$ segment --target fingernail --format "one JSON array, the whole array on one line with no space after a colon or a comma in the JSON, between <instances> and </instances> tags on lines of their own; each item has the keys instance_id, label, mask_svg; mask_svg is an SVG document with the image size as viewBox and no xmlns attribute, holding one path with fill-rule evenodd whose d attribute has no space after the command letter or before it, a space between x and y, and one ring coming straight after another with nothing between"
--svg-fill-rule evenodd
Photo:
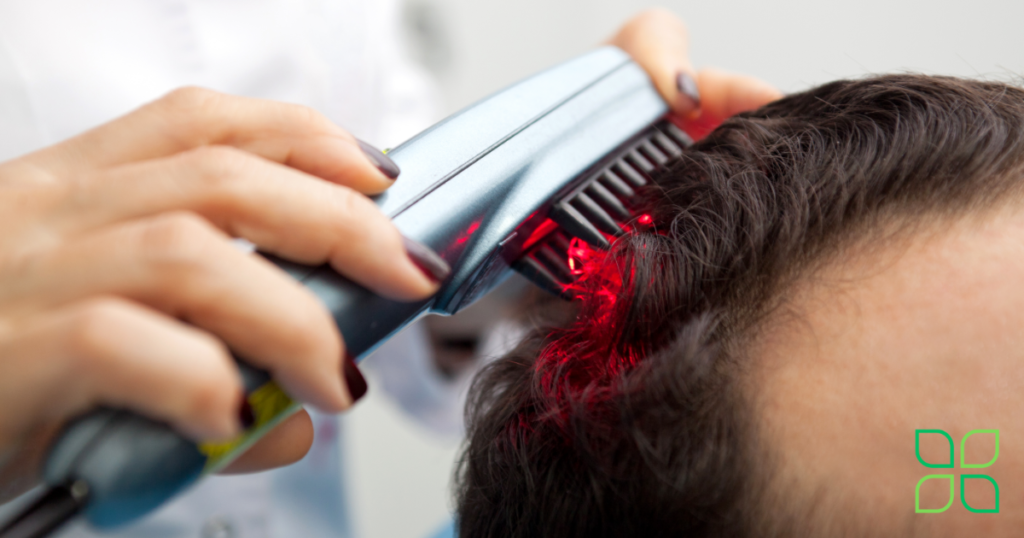
<instances>
[{"instance_id":1,"label":"fingernail","mask_svg":"<svg viewBox=\"0 0 1024 538\"><path fill-rule=\"evenodd\" d=\"M353 403L359 400L366 394L368 387L365 379L356 364L353 357L350 354L346 353L343 367L345 380Z\"/></svg>"},{"instance_id":2,"label":"fingernail","mask_svg":"<svg viewBox=\"0 0 1024 538\"><path fill-rule=\"evenodd\" d=\"M369 144L361 140L356 140L362 150L375 166L379 170L391 179L395 179L400 175L400 170L396 163L380 150Z\"/></svg>"},{"instance_id":3,"label":"fingernail","mask_svg":"<svg viewBox=\"0 0 1024 538\"><path fill-rule=\"evenodd\" d=\"M677 86L680 94L690 101L690 111L700 108L701 100L697 84L694 78L686 72L680 72L676 78Z\"/></svg>"},{"instance_id":4,"label":"fingernail","mask_svg":"<svg viewBox=\"0 0 1024 538\"><path fill-rule=\"evenodd\" d=\"M450 266L436 253L428 247L422 244L403 236L404 245L407 253L414 264L429 278L437 283L444 281L449 275L451 271Z\"/></svg>"},{"instance_id":5,"label":"fingernail","mask_svg":"<svg viewBox=\"0 0 1024 538\"><path fill-rule=\"evenodd\" d=\"M248 429L255 424L255 417L253 409L246 396L243 395L239 408L239 420L243 428L244 429Z\"/></svg>"}]
</instances>

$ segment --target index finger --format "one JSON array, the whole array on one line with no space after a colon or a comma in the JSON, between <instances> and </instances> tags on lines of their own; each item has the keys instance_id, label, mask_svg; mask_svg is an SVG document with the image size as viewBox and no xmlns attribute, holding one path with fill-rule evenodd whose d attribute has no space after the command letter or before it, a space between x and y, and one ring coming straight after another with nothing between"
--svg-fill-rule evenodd
<instances>
[{"instance_id":1,"label":"index finger","mask_svg":"<svg viewBox=\"0 0 1024 538\"><path fill-rule=\"evenodd\" d=\"M738 113L757 108L781 97L781 93L769 84L753 77L706 69L696 72L689 59L688 31L683 21L666 9L653 9L641 13L626 23L610 43L624 50L647 72L658 91L674 112L678 124L696 139L701 138L725 119Z\"/></svg>"},{"instance_id":2,"label":"index finger","mask_svg":"<svg viewBox=\"0 0 1024 538\"><path fill-rule=\"evenodd\" d=\"M388 188L399 173L398 167L382 152L358 140L317 112L307 107L258 99L232 96L197 88L184 88L175 91L124 116L57 145L46 148L21 159L28 169L39 171L50 180L70 177L115 166L169 156L202 146L229 145L367 194L379 193Z\"/></svg>"},{"instance_id":3,"label":"index finger","mask_svg":"<svg viewBox=\"0 0 1024 538\"><path fill-rule=\"evenodd\" d=\"M701 105L701 99L696 86L696 73L689 58L689 39L688 30L684 22L669 10L659 8L644 11L629 20L609 42L626 52L648 73L661 96L676 114L686 117L697 113Z\"/></svg>"}]
</instances>

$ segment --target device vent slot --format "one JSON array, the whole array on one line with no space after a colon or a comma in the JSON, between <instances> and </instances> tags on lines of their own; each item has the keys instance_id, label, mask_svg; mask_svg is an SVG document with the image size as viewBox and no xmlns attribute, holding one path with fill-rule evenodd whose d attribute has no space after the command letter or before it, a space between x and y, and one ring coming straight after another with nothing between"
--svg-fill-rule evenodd
<instances>
[{"instance_id":1,"label":"device vent slot","mask_svg":"<svg viewBox=\"0 0 1024 538\"><path fill-rule=\"evenodd\" d=\"M640 153L646 157L658 168L663 167L670 159L659 149L655 145L650 139L646 139L639 146Z\"/></svg>"},{"instance_id":2,"label":"device vent slot","mask_svg":"<svg viewBox=\"0 0 1024 538\"><path fill-rule=\"evenodd\" d=\"M635 192L632 187L613 171L609 169L605 171L598 177L597 182L615 194L619 199L627 200L635 196Z\"/></svg>"},{"instance_id":3,"label":"device vent slot","mask_svg":"<svg viewBox=\"0 0 1024 538\"><path fill-rule=\"evenodd\" d=\"M682 154L682 148L665 134L659 131L654 133L651 138L652 143L660 149L670 158L679 158Z\"/></svg>"},{"instance_id":4,"label":"device vent slot","mask_svg":"<svg viewBox=\"0 0 1024 538\"><path fill-rule=\"evenodd\" d=\"M568 234L581 239L596 248L606 249L610 246L609 242L594 224L568 201L562 201L552 209L550 217L555 222Z\"/></svg>"},{"instance_id":5,"label":"device vent slot","mask_svg":"<svg viewBox=\"0 0 1024 538\"><path fill-rule=\"evenodd\" d=\"M683 155L683 150L693 143L685 133L669 122L660 123L639 140L622 149L610 166L588 178L581 186L552 206L548 216L557 227L532 247L513 267L520 273L546 291L567 299L572 297L572 284L576 278L569 263L569 251L571 240L577 238L596 248L605 249L610 248L610 239L623 234L633 215L629 208L638 188L648 184L652 174Z\"/></svg>"},{"instance_id":6,"label":"device vent slot","mask_svg":"<svg viewBox=\"0 0 1024 538\"><path fill-rule=\"evenodd\" d=\"M600 182L600 178L594 178L584 191L598 204L607 211L610 216L624 222L630 218L630 213L621 200L620 200Z\"/></svg>"},{"instance_id":7,"label":"device vent slot","mask_svg":"<svg viewBox=\"0 0 1024 538\"><path fill-rule=\"evenodd\" d=\"M638 151L635 149L626 154L625 160L634 166L635 168L649 177L650 175L656 168L654 164L646 158Z\"/></svg>"},{"instance_id":8,"label":"device vent slot","mask_svg":"<svg viewBox=\"0 0 1024 538\"><path fill-rule=\"evenodd\" d=\"M531 253L518 260L513 266L515 270L546 292L550 293L568 300L573 297L567 290L568 282L563 283L559 281L551 271L546 268L542 262L535 258L535 254Z\"/></svg>"},{"instance_id":9,"label":"device vent slot","mask_svg":"<svg viewBox=\"0 0 1024 538\"><path fill-rule=\"evenodd\" d=\"M647 179L630 164L624 160L620 160L613 165L612 170L620 177L624 179L633 187L641 187L647 184Z\"/></svg>"},{"instance_id":10,"label":"device vent slot","mask_svg":"<svg viewBox=\"0 0 1024 538\"><path fill-rule=\"evenodd\" d=\"M567 252L560 255L550 244L542 244L536 249L535 256L555 277L560 282L569 283L574 279L570 269L567 264Z\"/></svg>"},{"instance_id":11,"label":"device vent slot","mask_svg":"<svg viewBox=\"0 0 1024 538\"><path fill-rule=\"evenodd\" d=\"M579 210L582 215L590 220L595 227L606 234L617 236L621 235L623 231L619 224L606 212L589 196L585 192L581 192L572 198L572 205Z\"/></svg>"},{"instance_id":12,"label":"device vent slot","mask_svg":"<svg viewBox=\"0 0 1024 538\"><path fill-rule=\"evenodd\" d=\"M672 123L668 121L664 121L657 124L657 129L667 136L682 148L687 148L693 144L693 140L684 132Z\"/></svg>"}]
</instances>

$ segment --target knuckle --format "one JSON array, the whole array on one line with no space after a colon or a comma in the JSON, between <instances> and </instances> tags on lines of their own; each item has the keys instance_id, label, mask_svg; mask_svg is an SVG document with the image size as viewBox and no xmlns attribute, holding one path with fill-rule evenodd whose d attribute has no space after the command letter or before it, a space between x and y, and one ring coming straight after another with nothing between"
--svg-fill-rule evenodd
<instances>
[{"instance_id":1,"label":"knuckle","mask_svg":"<svg viewBox=\"0 0 1024 538\"><path fill-rule=\"evenodd\" d=\"M182 141L183 145L205 144L211 135L211 127L217 127L216 118L224 100L224 95L212 90L190 86L173 90L155 103L156 111L160 117L165 118L169 129L168 134Z\"/></svg>"},{"instance_id":2,"label":"knuckle","mask_svg":"<svg viewBox=\"0 0 1024 538\"><path fill-rule=\"evenodd\" d=\"M159 105L174 112L185 114L187 117L203 113L215 103L223 95L218 92L200 87L190 86L186 86L171 91L158 101Z\"/></svg>"},{"instance_id":3,"label":"knuckle","mask_svg":"<svg viewBox=\"0 0 1024 538\"><path fill-rule=\"evenodd\" d=\"M99 361L103 361L109 350L118 337L130 329L132 314L131 307L122 301L111 298L95 298L82 305L72 314L66 336L68 348L76 360L93 364Z\"/></svg>"},{"instance_id":4,"label":"knuckle","mask_svg":"<svg viewBox=\"0 0 1024 538\"><path fill-rule=\"evenodd\" d=\"M232 407L236 402L239 383L231 364L231 356L226 345L210 334L196 330L190 331L187 338L190 356L199 362L194 363L181 388L182 397L179 401L178 412L184 417L200 417L219 416L223 413L230 413Z\"/></svg>"},{"instance_id":5,"label":"knuckle","mask_svg":"<svg viewBox=\"0 0 1024 538\"><path fill-rule=\"evenodd\" d=\"M183 413L192 416L197 416L229 412L234 404L239 383L232 367L231 355L227 347L221 341L209 334L199 331L193 331L190 336L193 356L200 360L196 369L189 378L188 387L184 387Z\"/></svg>"},{"instance_id":6,"label":"knuckle","mask_svg":"<svg viewBox=\"0 0 1024 538\"><path fill-rule=\"evenodd\" d=\"M163 215L149 222L140 235L141 246L148 263L166 269L183 269L191 271L207 265L211 246L221 235L213 226L200 216L189 212L177 212Z\"/></svg>"},{"instance_id":7,"label":"knuckle","mask_svg":"<svg viewBox=\"0 0 1024 538\"><path fill-rule=\"evenodd\" d=\"M338 216L345 217L352 215L364 210L359 200L360 196L356 196L354 191L350 189L342 187L330 189L331 195L332 209Z\"/></svg>"},{"instance_id":8,"label":"knuckle","mask_svg":"<svg viewBox=\"0 0 1024 538\"><path fill-rule=\"evenodd\" d=\"M235 404L236 392L232 384L222 376L207 375L196 379L191 386L185 402L184 413L190 416L207 416L233 412L231 407Z\"/></svg>"},{"instance_id":9,"label":"knuckle","mask_svg":"<svg viewBox=\"0 0 1024 538\"><path fill-rule=\"evenodd\" d=\"M211 375L224 377L230 375L230 369L227 365L231 364L231 354L227 346L221 340L209 333L196 329L191 329L189 336L192 344L196 346L195 352L196 356L203 360L205 364L212 365L218 369Z\"/></svg>"},{"instance_id":10,"label":"knuckle","mask_svg":"<svg viewBox=\"0 0 1024 538\"><path fill-rule=\"evenodd\" d=\"M332 254L337 255L343 251L350 251L354 248L364 248L376 253L384 254L388 252L401 251L401 234L391 221L379 209L370 199L346 188L333 188L332 207L329 225L334 231L333 235ZM374 256L370 261L378 258Z\"/></svg>"},{"instance_id":11,"label":"knuckle","mask_svg":"<svg viewBox=\"0 0 1024 538\"><path fill-rule=\"evenodd\" d=\"M329 130L335 126L328 118L318 111L310 107L296 104L288 104L289 110L297 122L304 125L308 125L319 130Z\"/></svg>"},{"instance_id":12,"label":"knuckle","mask_svg":"<svg viewBox=\"0 0 1024 538\"><path fill-rule=\"evenodd\" d=\"M300 294L296 294L295 301L297 307L291 310L288 316L281 316L282 339L281 343L291 349L293 356L303 357L305 361L318 360L318 358L339 356L341 351L341 338L337 331L330 314L313 295L300 288Z\"/></svg>"},{"instance_id":13,"label":"knuckle","mask_svg":"<svg viewBox=\"0 0 1024 538\"><path fill-rule=\"evenodd\" d=\"M202 146L186 152L182 157L187 160L187 165L203 178L205 183L218 183L227 181L232 182L240 177L247 167L253 162L254 158L242 151L228 146Z\"/></svg>"},{"instance_id":14,"label":"knuckle","mask_svg":"<svg viewBox=\"0 0 1024 538\"><path fill-rule=\"evenodd\" d=\"M349 188L332 186L330 190L332 194L331 199L335 222L342 224L362 223L369 229L375 229L383 224L386 226L390 225L390 220L383 216L379 209L368 197L364 196Z\"/></svg>"}]
</instances>

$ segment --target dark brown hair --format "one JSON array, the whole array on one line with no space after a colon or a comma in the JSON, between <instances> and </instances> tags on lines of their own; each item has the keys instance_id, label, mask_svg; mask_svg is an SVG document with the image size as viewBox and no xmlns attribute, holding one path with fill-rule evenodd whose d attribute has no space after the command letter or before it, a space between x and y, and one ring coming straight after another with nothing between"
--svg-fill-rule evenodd
<instances>
[{"instance_id":1,"label":"dark brown hair","mask_svg":"<svg viewBox=\"0 0 1024 538\"><path fill-rule=\"evenodd\" d=\"M779 302L790 284L853 237L863 237L881 221L910 223L924 214L951 215L986 206L1018 189L1024 151L1024 92L1009 85L941 77L899 75L827 84L730 119L689 150L645 193L655 227L624 236L601 261L601 276L586 283L574 315L565 322L542 326L511 354L488 367L475 381L467 410L468 440L458 471L459 537L739 536L788 534L783 525L801 518L766 515L765 506L779 506L765 494L771 477L770 451L759 443L755 421L739 381L750 360L744 353L744 341Z\"/></svg>"}]
</instances>

